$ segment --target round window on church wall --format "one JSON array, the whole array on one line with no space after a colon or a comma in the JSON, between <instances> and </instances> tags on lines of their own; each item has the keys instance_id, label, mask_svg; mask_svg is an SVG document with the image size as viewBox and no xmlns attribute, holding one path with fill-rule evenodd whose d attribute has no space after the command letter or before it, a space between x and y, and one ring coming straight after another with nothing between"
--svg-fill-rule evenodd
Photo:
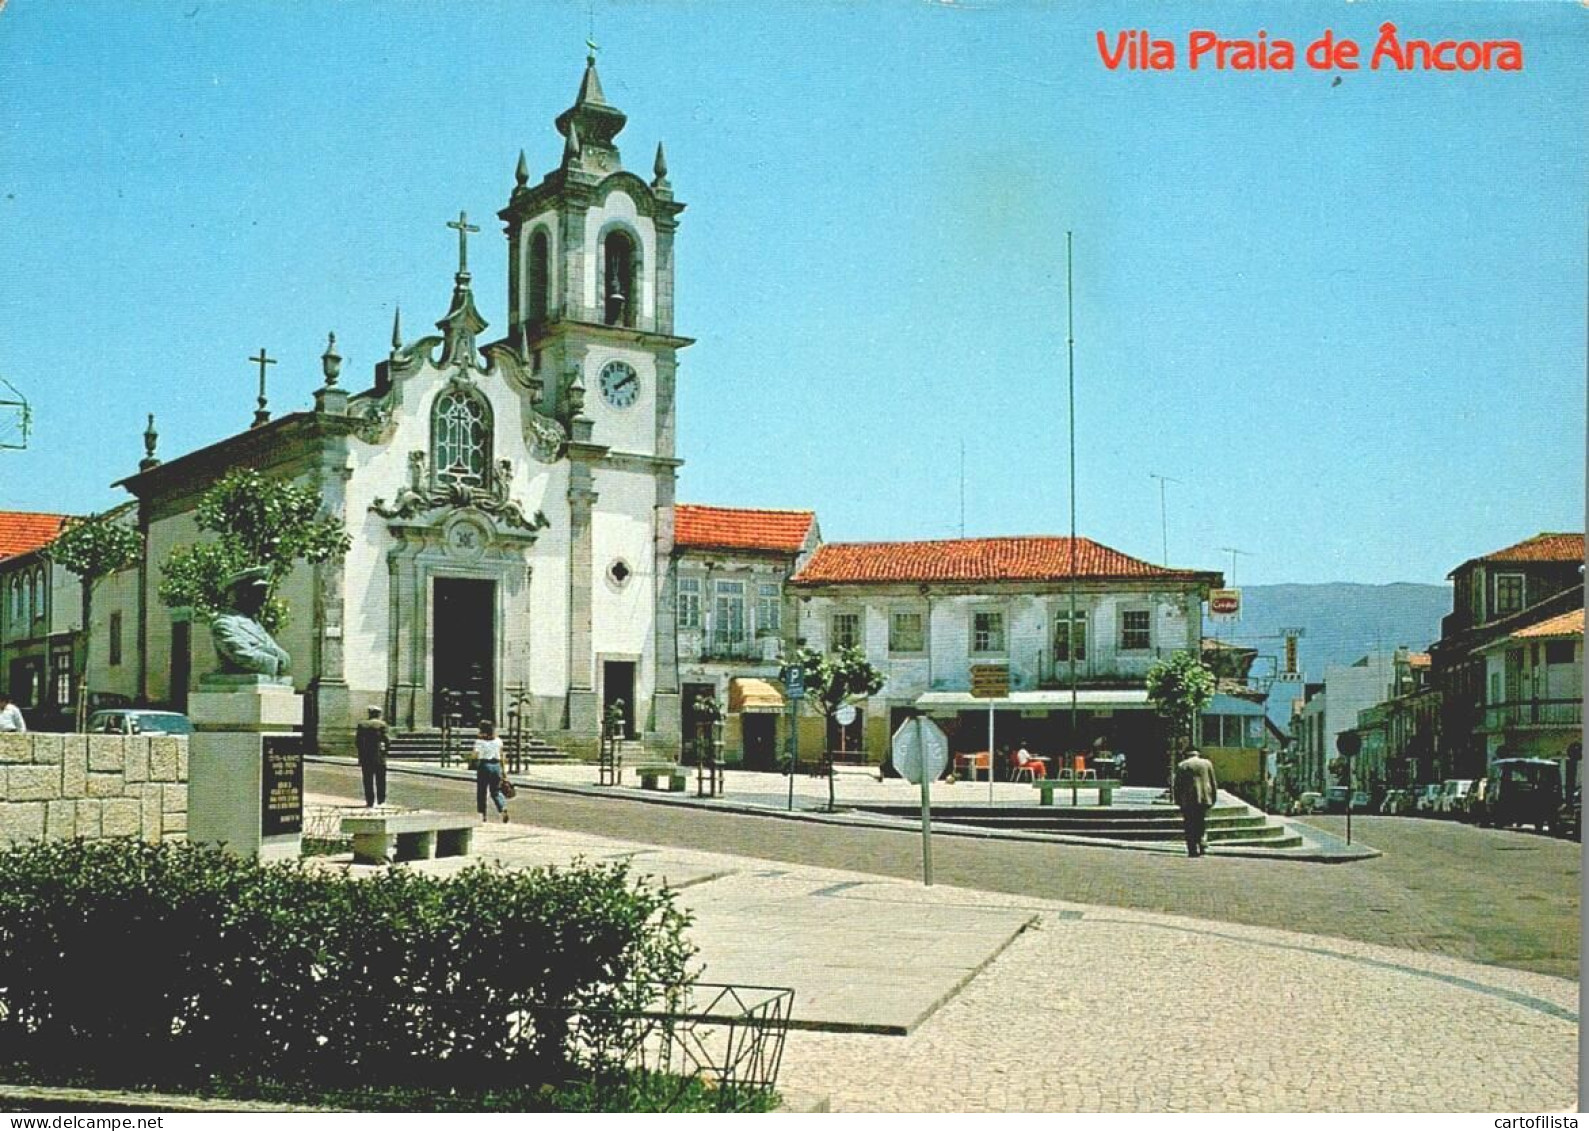
<instances>
[{"instance_id":1,"label":"round window on church wall","mask_svg":"<svg viewBox=\"0 0 1589 1131\"><path fill-rule=\"evenodd\" d=\"M623 559L617 559L609 567L607 571L607 578L617 587L622 588L632 576L633 572L630 566Z\"/></svg>"}]
</instances>

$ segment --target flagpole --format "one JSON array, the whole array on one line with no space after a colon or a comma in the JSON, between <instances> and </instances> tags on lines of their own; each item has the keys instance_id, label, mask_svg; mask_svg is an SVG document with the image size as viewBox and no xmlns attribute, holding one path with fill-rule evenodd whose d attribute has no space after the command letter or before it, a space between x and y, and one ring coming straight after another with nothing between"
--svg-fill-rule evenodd
<instances>
[{"instance_id":1,"label":"flagpole","mask_svg":"<svg viewBox=\"0 0 1589 1131\"><path fill-rule=\"evenodd\" d=\"M1068 363L1070 552L1069 619L1067 642L1071 694L1070 731L1073 743L1079 742L1078 717L1076 624L1077 604L1076 439L1072 243L1072 232L1067 230L1066 250L1067 290L1067 341Z\"/></svg>"}]
</instances>

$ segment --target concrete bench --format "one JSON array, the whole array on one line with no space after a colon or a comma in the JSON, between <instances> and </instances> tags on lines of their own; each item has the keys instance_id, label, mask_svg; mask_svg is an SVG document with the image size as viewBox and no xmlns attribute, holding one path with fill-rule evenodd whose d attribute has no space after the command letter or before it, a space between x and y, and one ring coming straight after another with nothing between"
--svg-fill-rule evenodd
<instances>
[{"instance_id":1,"label":"concrete bench","mask_svg":"<svg viewBox=\"0 0 1589 1131\"><path fill-rule=\"evenodd\" d=\"M882 780L881 766L866 763L864 754L857 752L847 752L844 758L830 757L826 764L830 775L859 774L878 781Z\"/></svg>"},{"instance_id":2,"label":"concrete bench","mask_svg":"<svg viewBox=\"0 0 1589 1131\"><path fill-rule=\"evenodd\" d=\"M641 765L633 768L640 780L641 788L651 790L661 790L669 792L684 792L686 785L686 773L679 765Z\"/></svg>"},{"instance_id":3,"label":"concrete bench","mask_svg":"<svg viewBox=\"0 0 1589 1131\"><path fill-rule=\"evenodd\" d=\"M1040 805L1053 806L1053 792L1057 789L1068 789L1073 791L1073 804L1076 799L1075 794L1079 791L1095 791L1099 794L1098 802L1099 806L1109 806L1112 802L1112 792L1121 786L1121 781L1110 779L1096 779L1092 778L1076 779L1038 779L1032 782L1033 787L1040 790Z\"/></svg>"},{"instance_id":4,"label":"concrete bench","mask_svg":"<svg viewBox=\"0 0 1589 1131\"><path fill-rule=\"evenodd\" d=\"M470 854L473 830L478 822L477 817L433 812L409 812L380 815L348 816L341 820L341 831L352 836L355 863L385 863L394 858L399 861Z\"/></svg>"}]
</instances>

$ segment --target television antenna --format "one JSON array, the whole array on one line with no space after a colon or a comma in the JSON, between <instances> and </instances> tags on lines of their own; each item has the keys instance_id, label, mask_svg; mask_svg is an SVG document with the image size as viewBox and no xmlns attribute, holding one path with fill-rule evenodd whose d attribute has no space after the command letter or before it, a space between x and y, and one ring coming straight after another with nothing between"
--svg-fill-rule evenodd
<instances>
[{"instance_id":1,"label":"television antenna","mask_svg":"<svg viewBox=\"0 0 1589 1131\"><path fill-rule=\"evenodd\" d=\"M0 450L23 450L27 448L31 430L31 408L25 396L4 378L0 377L0 411Z\"/></svg>"}]
</instances>

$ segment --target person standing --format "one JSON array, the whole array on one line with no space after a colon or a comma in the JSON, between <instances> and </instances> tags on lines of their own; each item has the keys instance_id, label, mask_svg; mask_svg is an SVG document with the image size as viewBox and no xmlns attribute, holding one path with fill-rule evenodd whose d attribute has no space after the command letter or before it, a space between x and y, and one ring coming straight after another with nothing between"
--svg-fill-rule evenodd
<instances>
[{"instance_id":1,"label":"person standing","mask_svg":"<svg viewBox=\"0 0 1589 1131\"><path fill-rule=\"evenodd\" d=\"M476 772L477 794L477 809L483 822L487 819L486 799L489 795L504 824L509 820L505 795L502 789L503 774L502 763L502 740L496 736L494 723L489 720L482 720L479 725L478 733L473 750Z\"/></svg>"},{"instance_id":2,"label":"person standing","mask_svg":"<svg viewBox=\"0 0 1589 1131\"><path fill-rule=\"evenodd\" d=\"M364 792L367 808L385 804L387 784L387 760L390 744L389 726L382 717L381 707L370 706L367 719L357 724L355 731L355 744L362 775Z\"/></svg>"},{"instance_id":3,"label":"person standing","mask_svg":"<svg viewBox=\"0 0 1589 1131\"><path fill-rule=\"evenodd\" d=\"M0 733L24 733L27 729L21 710L10 698L6 691L0 689Z\"/></svg>"},{"instance_id":4,"label":"person standing","mask_svg":"<svg viewBox=\"0 0 1589 1131\"><path fill-rule=\"evenodd\" d=\"M1202 756L1195 747L1188 751L1187 756L1176 764L1174 775L1174 796L1183 818L1188 857L1206 855L1206 822L1208 813L1217 800L1218 784L1212 762Z\"/></svg>"}]
</instances>

